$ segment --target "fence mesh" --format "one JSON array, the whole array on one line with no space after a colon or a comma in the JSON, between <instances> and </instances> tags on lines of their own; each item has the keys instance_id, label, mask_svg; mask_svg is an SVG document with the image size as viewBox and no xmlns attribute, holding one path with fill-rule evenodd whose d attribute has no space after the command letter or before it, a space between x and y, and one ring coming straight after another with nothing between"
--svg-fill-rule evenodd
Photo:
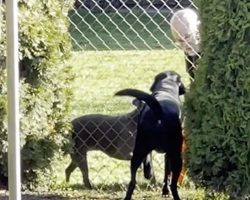
<instances>
[{"instance_id":1,"label":"fence mesh","mask_svg":"<svg viewBox=\"0 0 250 200\"><path fill-rule=\"evenodd\" d=\"M152 74L156 75L160 71L169 69L180 70L185 83L189 84L190 78L185 69L183 52L173 39L170 29L170 18L176 10L189 7L194 9L198 9L191 0L97 0L77 0L69 14L70 26L69 30L71 35L74 53L73 65L80 65L77 77L78 81L75 87L78 92L75 98L76 103L74 111L74 150L72 157L80 167L82 174L78 174L78 181L82 182L82 175L84 187L88 187L103 188L109 185L118 186L124 191L130 178L129 166L135 139L138 114L138 108L133 108L128 99L111 100L115 91L127 87L149 90L150 85L153 81ZM153 152L153 162L157 186L161 185L163 179L164 165L163 155ZM151 187L150 183L143 178L141 168L138 176L139 190L144 186ZM67 169L67 179L77 166L71 163Z\"/></svg>"},{"instance_id":2,"label":"fence mesh","mask_svg":"<svg viewBox=\"0 0 250 200\"><path fill-rule=\"evenodd\" d=\"M69 15L71 26L70 30L74 46L75 49L82 50L118 50L116 49L125 50L131 49L138 50L145 49L152 50L158 48L165 49L170 45L175 45L168 33L169 27L169 19L175 10L186 7L190 7L196 9L196 7L192 1L186 0L179 1L175 0L169 1L157 0L153 1L145 0L137 1L129 0L125 1L121 0L103 0L97 1L91 0L79 1L79 0L75 3L75 7Z\"/></svg>"}]
</instances>

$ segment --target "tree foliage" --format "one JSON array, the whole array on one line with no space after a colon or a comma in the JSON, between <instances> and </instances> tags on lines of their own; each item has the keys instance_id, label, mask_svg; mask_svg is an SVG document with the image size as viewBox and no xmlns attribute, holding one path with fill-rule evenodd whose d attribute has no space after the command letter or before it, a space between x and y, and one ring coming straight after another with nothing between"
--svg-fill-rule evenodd
<instances>
[{"instance_id":1,"label":"tree foliage","mask_svg":"<svg viewBox=\"0 0 250 200\"><path fill-rule=\"evenodd\" d=\"M67 13L72 4L71 0L62 1L56 0L19 0L19 48L20 70L20 97L21 133L22 155L22 170L23 180L26 186L30 188L37 186L39 181L39 186L47 188L53 180L50 172L51 166L66 141L64 136L69 129L68 119L70 108L71 89L70 84L73 79L73 75L66 61L70 58L71 44L68 32L68 25ZM0 143L1 147L0 156L0 173L3 177L7 175L7 161L6 157L7 149L6 94L7 93L6 78L6 69L5 65L6 53L5 20L3 20L1 28L0 55ZM2 8L4 11L4 4ZM44 183L40 180L44 180Z\"/></svg>"},{"instance_id":2,"label":"tree foliage","mask_svg":"<svg viewBox=\"0 0 250 200\"><path fill-rule=\"evenodd\" d=\"M199 68L196 74L196 78L186 98L187 117L186 118L186 129L188 140L188 158L190 176L199 184L204 185L211 189L227 192L232 197L236 197L243 196L250 193L250 122L250 59L250 2L247 0L242 0L238 1L232 0L223 1L219 0L197 0L202 23L201 28L201 47L203 54L199 64Z\"/></svg>"}]
</instances>

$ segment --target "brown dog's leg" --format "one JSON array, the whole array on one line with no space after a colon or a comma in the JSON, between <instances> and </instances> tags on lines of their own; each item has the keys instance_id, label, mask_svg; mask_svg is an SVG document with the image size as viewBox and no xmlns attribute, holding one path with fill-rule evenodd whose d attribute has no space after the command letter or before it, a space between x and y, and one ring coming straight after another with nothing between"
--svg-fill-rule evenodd
<instances>
[{"instance_id":1,"label":"brown dog's leg","mask_svg":"<svg viewBox=\"0 0 250 200\"><path fill-rule=\"evenodd\" d=\"M66 178L66 182L69 182L71 173L77 168L77 164L72 160L68 167L66 168L65 173Z\"/></svg>"},{"instance_id":2,"label":"brown dog's leg","mask_svg":"<svg viewBox=\"0 0 250 200\"><path fill-rule=\"evenodd\" d=\"M80 155L76 156L79 158L76 159L79 167L81 171L83 179L83 184L87 187L85 188L92 189L91 182L90 184L89 177L89 173L87 159L87 153L85 152L83 153L82 151L82 155Z\"/></svg>"}]
</instances>

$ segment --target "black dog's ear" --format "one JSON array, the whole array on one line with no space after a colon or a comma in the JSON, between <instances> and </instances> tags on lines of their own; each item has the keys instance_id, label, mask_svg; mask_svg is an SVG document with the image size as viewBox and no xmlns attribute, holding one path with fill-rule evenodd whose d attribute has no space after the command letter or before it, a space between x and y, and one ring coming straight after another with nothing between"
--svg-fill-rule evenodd
<instances>
[{"instance_id":1,"label":"black dog's ear","mask_svg":"<svg viewBox=\"0 0 250 200\"><path fill-rule=\"evenodd\" d=\"M177 76L176 81L179 87L179 95L184 95L186 93L186 89L182 81L181 80L181 76L177 73L175 71L175 73Z\"/></svg>"},{"instance_id":2,"label":"black dog's ear","mask_svg":"<svg viewBox=\"0 0 250 200\"><path fill-rule=\"evenodd\" d=\"M186 89L183 83L180 81L179 84L179 95L184 95L186 93Z\"/></svg>"},{"instance_id":3,"label":"black dog's ear","mask_svg":"<svg viewBox=\"0 0 250 200\"><path fill-rule=\"evenodd\" d=\"M158 82L167 77L167 74L165 73L161 73L159 74L155 77L155 78L154 82L151 87L150 90L152 93L155 89L155 87Z\"/></svg>"}]
</instances>

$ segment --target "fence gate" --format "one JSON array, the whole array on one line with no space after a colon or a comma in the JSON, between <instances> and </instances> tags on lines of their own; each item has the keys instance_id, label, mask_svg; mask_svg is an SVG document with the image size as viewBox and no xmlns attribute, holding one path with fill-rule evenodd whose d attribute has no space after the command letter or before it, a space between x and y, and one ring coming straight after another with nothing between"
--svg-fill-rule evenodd
<instances>
[{"instance_id":1,"label":"fence gate","mask_svg":"<svg viewBox=\"0 0 250 200\"><path fill-rule=\"evenodd\" d=\"M173 40L169 25L170 18L175 10L188 7L197 9L192 0L77 0L69 13L70 31L73 47L73 61L72 65L78 69L76 88L75 103L73 118L89 114L102 114L106 116L88 116L75 121L75 126L78 132L75 137L76 145L76 159L84 171L88 168L90 184L94 187L101 189L113 187L124 190L127 186L130 177L129 166L130 162L118 159L129 159L133 148L134 136L136 132L136 119L139 113L131 103L132 99L113 96L115 92L121 89L130 87L148 91L156 74L165 70L174 70L180 73L185 83L189 84L189 77L185 69L183 52ZM153 164L156 176L156 186L161 186L163 180L164 164L163 155L153 152ZM138 174L138 190L148 188L158 189L143 178L142 168ZM82 177L80 172L76 179L82 184ZM90 186L85 172L85 187ZM102 151L90 151L86 159L86 152L88 150L98 149ZM75 168L72 164L68 169L69 174ZM108 154L116 158L111 158Z\"/></svg>"}]
</instances>

